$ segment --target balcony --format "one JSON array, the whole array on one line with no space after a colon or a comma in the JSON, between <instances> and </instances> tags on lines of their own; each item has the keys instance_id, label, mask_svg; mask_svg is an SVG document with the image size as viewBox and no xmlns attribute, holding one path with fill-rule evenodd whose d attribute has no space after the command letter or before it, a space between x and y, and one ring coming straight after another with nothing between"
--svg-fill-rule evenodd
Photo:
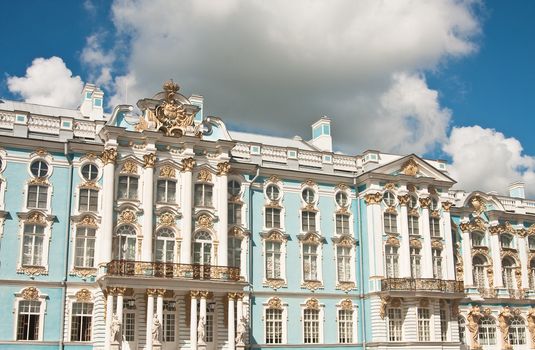
<instances>
[{"instance_id":1,"label":"balcony","mask_svg":"<svg viewBox=\"0 0 535 350\"><path fill-rule=\"evenodd\" d=\"M431 279L396 278L388 278L381 280L381 291L427 291L434 292L457 293L464 293L464 283L460 281L449 280Z\"/></svg>"},{"instance_id":2,"label":"balcony","mask_svg":"<svg viewBox=\"0 0 535 350\"><path fill-rule=\"evenodd\" d=\"M150 278L171 279L198 280L230 282L240 281L240 267L232 267L208 265L171 263L134 261L120 260L114 260L106 264L105 276L114 277L135 277Z\"/></svg>"}]
</instances>

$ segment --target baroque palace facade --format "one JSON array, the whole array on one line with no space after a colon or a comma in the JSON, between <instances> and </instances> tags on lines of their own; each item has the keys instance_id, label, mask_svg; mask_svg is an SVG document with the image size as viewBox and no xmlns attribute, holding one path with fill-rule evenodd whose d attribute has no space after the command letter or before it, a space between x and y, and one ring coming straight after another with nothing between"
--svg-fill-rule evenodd
<instances>
[{"instance_id":1,"label":"baroque palace facade","mask_svg":"<svg viewBox=\"0 0 535 350\"><path fill-rule=\"evenodd\" d=\"M245 348L468 349L535 349L535 202L524 198L523 184L512 184L510 196L454 190L445 162L420 159L417 155L398 156L370 150L354 157L333 152L330 119L323 117L312 125L312 140L281 138L227 130L220 118L203 116L203 97L181 95L176 84L168 81L160 94L138 101L139 115L129 105L117 105L110 115L103 113L103 93L90 83L84 87L80 108L75 110L0 100L0 349L241 349Z\"/></svg>"}]
</instances>

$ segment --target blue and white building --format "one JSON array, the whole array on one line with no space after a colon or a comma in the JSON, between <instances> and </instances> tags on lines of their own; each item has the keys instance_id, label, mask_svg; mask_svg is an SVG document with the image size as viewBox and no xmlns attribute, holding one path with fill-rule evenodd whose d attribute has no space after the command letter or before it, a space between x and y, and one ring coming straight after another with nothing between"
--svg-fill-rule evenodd
<instances>
[{"instance_id":1,"label":"blue and white building","mask_svg":"<svg viewBox=\"0 0 535 350\"><path fill-rule=\"evenodd\" d=\"M356 156L334 153L330 118L322 117L312 125L312 140L282 138L228 130L221 119L203 115L203 97L181 95L176 84L168 81L160 93L137 102L137 106L119 105L109 115L103 111L103 92L88 83L82 92L80 107L75 110L2 100L0 106L0 349L226 349L259 348L454 349L530 349L535 347L535 314L531 300L535 292L535 201L525 200L522 184L513 185L510 198L482 192L467 193L451 189L454 184L443 161L425 160L415 155L400 156L370 150Z\"/></svg>"}]
</instances>

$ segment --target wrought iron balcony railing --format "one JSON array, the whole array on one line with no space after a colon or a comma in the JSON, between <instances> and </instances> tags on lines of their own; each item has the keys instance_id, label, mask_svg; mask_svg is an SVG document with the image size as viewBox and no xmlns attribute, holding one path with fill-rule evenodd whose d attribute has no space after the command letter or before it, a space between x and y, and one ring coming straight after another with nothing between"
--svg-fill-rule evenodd
<instances>
[{"instance_id":1,"label":"wrought iron balcony railing","mask_svg":"<svg viewBox=\"0 0 535 350\"><path fill-rule=\"evenodd\" d=\"M151 262L120 260L113 260L106 265L106 270L105 274L108 276L125 277L144 277L174 279L205 280L232 281L240 281L240 267L231 267L208 265L190 264Z\"/></svg>"},{"instance_id":2,"label":"wrought iron balcony railing","mask_svg":"<svg viewBox=\"0 0 535 350\"><path fill-rule=\"evenodd\" d=\"M464 292L464 285L462 281L449 280L431 279L397 278L388 278L381 280L381 291L436 291L450 293L460 293Z\"/></svg>"}]
</instances>

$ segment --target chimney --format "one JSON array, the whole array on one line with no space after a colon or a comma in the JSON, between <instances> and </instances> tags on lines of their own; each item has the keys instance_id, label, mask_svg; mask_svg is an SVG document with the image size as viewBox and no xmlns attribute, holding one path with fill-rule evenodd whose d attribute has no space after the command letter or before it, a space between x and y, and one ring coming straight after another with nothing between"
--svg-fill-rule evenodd
<instances>
[{"instance_id":1,"label":"chimney","mask_svg":"<svg viewBox=\"0 0 535 350\"><path fill-rule=\"evenodd\" d=\"M80 107L80 111L83 116L92 120L103 120L103 99L104 93L97 87L93 84L86 83L82 91L82 101Z\"/></svg>"},{"instance_id":2,"label":"chimney","mask_svg":"<svg viewBox=\"0 0 535 350\"><path fill-rule=\"evenodd\" d=\"M509 188L509 196L512 197L525 199L525 192L524 183L519 181L520 182L515 182L510 185L509 184L508 190Z\"/></svg>"},{"instance_id":3,"label":"chimney","mask_svg":"<svg viewBox=\"0 0 535 350\"><path fill-rule=\"evenodd\" d=\"M329 118L325 116L324 116L312 125L312 139L310 142L316 147L322 151L332 152L331 122Z\"/></svg>"}]
</instances>

